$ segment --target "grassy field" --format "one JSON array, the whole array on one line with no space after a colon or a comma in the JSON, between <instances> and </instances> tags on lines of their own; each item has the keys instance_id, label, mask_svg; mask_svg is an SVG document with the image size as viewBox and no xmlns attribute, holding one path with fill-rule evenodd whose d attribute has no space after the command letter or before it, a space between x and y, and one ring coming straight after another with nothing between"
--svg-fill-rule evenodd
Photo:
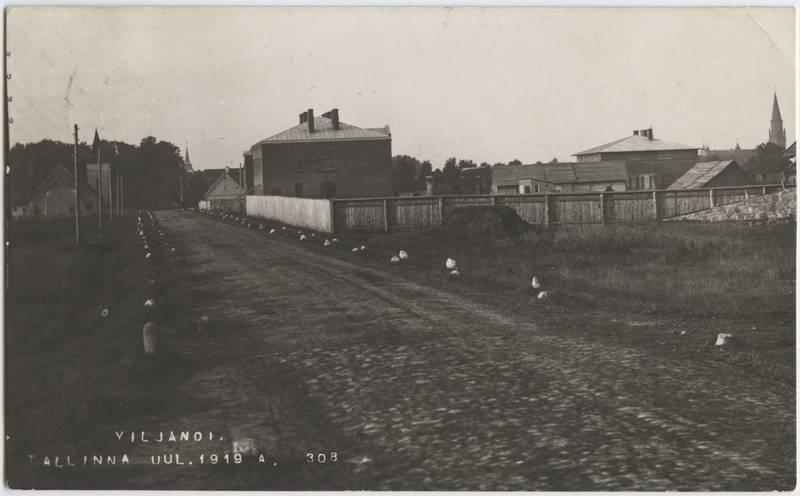
<instances>
[{"instance_id":1,"label":"grassy field","mask_svg":"<svg viewBox=\"0 0 800 496\"><path fill-rule=\"evenodd\" d=\"M181 369L175 353L168 349L156 358L146 357L143 351L141 329L145 321L155 317L170 325L177 324L164 317L178 313L173 311L180 301L164 299L162 289L178 283L180 271L145 262L141 243L136 235L135 217L113 222L101 233L89 222L82 227L82 246L74 245L71 222L58 221L12 224L9 231L10 249L6 314L6 403L7 460L17 468L7 476L13 487L29 487L38 483L24 478L24 454L68 453L91 437L91 431L101 425L138 418L158 410L164 395L159 393ZM147 297L155 297L160 302L159 315L145 314L142 304ZM160 260L167 258L162 247L155 247ZM108 316L102 317L103 308L108 310Z\"/></svg>"},{"instance_id":2,"label":"grassy field","mask_svg":"<svg viewBox=\"0 0 800 496\"><path fill-rule=\"evenodd\" d=\"M627 224L576 228L545 228L527 225L500 209L480 209L450 218L442 228L421 232L403 232L384 234L337 234L340 241L331 252L351 260L356 256L365 262L428 284L462 292L526 318L551 319L558 332L574 332L587 337L649 348L705 360L718 360L794 381L795 265L796 228L794 224L749 225L745 224L672 223ZM535 274L549 293L547 303L539 303L529 288ZM718 332L735 333L738 343L725 349L712 346ZM448 256L456 260L462 276L456 281L448 280L443 263ZM407 263L390 267L389 258L401 249L411 254ZM328 236L319 232L308 246L321 251L321 240ZM351 247L365 244L368 250L357 255L350 253Z\"/></svg>"}]
</instances>

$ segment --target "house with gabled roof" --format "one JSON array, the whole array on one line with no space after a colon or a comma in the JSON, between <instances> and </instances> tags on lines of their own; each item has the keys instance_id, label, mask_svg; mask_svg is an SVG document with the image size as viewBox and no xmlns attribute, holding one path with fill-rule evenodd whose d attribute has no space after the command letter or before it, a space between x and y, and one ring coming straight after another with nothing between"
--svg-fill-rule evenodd
<instances>
[{"instance_id":1,"label":"house with gabled roof","mask_svg":"<svg viewBox=\"0 0 800 496\"><path fill-rule=\"evenodd\" d=\"M381 128L362 128L340 121L338 109L333 109L316 118L312 109L299 114L299 124L256 143L243 155L247 180L252 176L252 186L248 184L248 191L258 195L276 195L313 198L345 198L379 196L392 196L394 192L391 171L391 132L388 125Z\"/></svg>"},{"instance_id":2,"label":"house with gabled roof","mask_svg":"<svg viewBox=\"0 0 800 496\"><path fill-rule=\"evenodd\" d=\"M239 211L242 205L244 193L244 189L240 181L239 170L226 169L214 169L203 171L205 177L215 177L208 190L203 196L203 200L205 200L211 208L219 208L228 211Z\"/></svg>"},{"instance_id":3,"label":"house with gabled roof","mask_svg":"<svg viewBox=\"0 0 800 496\"><path fill-rule=\"evenodd\" d=\"M667 188L672 190L679 189L693 189L732 186L741 186L750 184L752 182L750 178L738 165L735 161L731 160L722 161L700 162L696 164Z\"/></svg>"},{"instance_id":4,"label":"house with gabled roof","mask_svg":"<svg viewBox=\"0 0 800 496\"><path fill-rule=\"evenodd\" d=\"M12 218L56 218L73 216L75 212L75 182L74 175L61 165L57 165L53 170L32 192L29 199L26 203L15 206L12 210ZM94 214L97 203L97 196L96 192L80 181L78 187L79 193L80 215Z\"/></svg>"}]
</instances>

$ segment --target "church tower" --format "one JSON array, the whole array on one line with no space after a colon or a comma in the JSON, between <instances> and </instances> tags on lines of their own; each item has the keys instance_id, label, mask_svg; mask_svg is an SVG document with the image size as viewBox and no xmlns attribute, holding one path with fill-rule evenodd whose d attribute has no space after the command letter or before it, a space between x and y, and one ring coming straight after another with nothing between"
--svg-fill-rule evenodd
<instances>
[{"instance_id":1,"label":"church tower","mask_svg":"<svg viewBox=\"0 0 800 496\"><path fill-rule=\"evenodd\" d=\"M775 93L773 104L771 122L771 126L769 132L769 142L777 145L784 149L786 148L786 133L783 124L777 99L777 95Z\"/></svg>"}]
</instances>

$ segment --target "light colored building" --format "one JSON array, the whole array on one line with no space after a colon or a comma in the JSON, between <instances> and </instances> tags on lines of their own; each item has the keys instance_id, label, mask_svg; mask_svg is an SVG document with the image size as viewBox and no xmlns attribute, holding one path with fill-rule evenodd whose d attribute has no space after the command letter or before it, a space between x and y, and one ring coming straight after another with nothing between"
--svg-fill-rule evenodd
<instances>
[{"instance_id":1,"label":"light colored building","mask_svg":"<svg viewBox=\"0 0 800 496\"><path fill-rule=\"evenodd\" d=\"M559 192L584 192L625 191L627 187L627 173L625 163L621 161L581 163L581 162L537 164L505 165L492 167L492 193L497 194L517 194Z\"/></svg>"},{"instance_id":2,"label":"light colored building","mask_svg":"<svg viewBox=\"0 0 800 496\"><path fill-rule=\"evenodd\" d=\"M227 168L221 171L209 188L203 198L211 208L219 208L230 211L240 211L244 197L244 189L238 179L239 171L233 171ZM205 171L213 175L215 170Z\"/></svg>"}]
</instances>

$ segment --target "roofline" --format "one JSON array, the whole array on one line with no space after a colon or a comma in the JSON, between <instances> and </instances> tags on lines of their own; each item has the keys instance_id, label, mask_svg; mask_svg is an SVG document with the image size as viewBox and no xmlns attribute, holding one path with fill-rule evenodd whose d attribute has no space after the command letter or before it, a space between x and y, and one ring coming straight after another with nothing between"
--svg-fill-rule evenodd
<instances>
[{"instance_id":1,"label":"roofline","mask_svg":"<svg viewBox=\"0 0 800 496\"><path fill-rule=\"evenodd\" d=\"M285 140L275 141L264 141L256 143L254 146L265 145L272 145L290 143L302 143L325 142L359 141L380 141L387 140L391 141L392 137L388 135L384 137L372 137L350 138L320 139Z\"/></svg>"},{"instance_id":2,"label":"roofline","mask_svg":"<svg viewBox=\"0 0 800 496\"><path fill-rule=\"evenodd\" d=\"M694 150L698 150L702 148L696 147L688 147L686 148L673 148L654 150L639 150L617 151L606 151L588 152L590 153L583 152L575 153L570 156L577 156L592 155L606 153L624 153L647 152L656 152L677 151ZM606 160L603 162L608 162L613 160Z\"/></svg>"}]
</instances>

